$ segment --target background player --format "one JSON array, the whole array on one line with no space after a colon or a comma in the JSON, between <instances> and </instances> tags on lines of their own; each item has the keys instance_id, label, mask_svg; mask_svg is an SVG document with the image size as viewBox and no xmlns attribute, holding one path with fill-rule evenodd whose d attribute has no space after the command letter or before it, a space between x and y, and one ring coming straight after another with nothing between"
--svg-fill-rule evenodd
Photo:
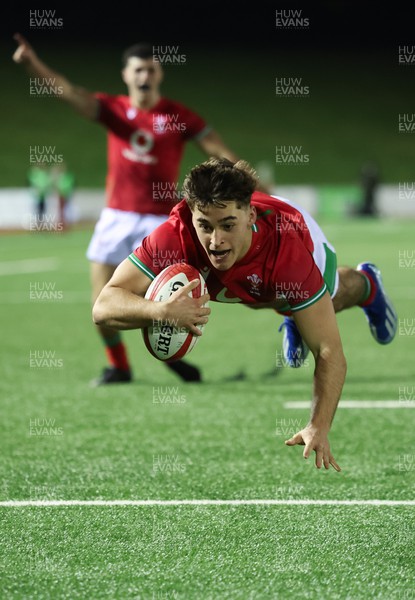
<instances>
[{"instance_id":1,"label":"background player","mask_svg":"<svg viewBox=\"0 0 415 600\"><path fill-rule=\"evenodd\" d=\"M291 312L301 337L313 353L315 361L314 384L311 417L307 426L285 442L289 445L304 444L304 458L316 451L316 466L340 470L330 450L328 435L345 379L346 367L335 312L358 305L363 307L373 335L379 343L389 343L395 337L397 322L396 314L384 291L379 271L369 263L362 263L357 270L345 267L336 270L336 255L316 222L304 211L283 200L255 191L256 181L254 173L245 162L232 163L225 159L212 159L193 169L183 182L185 199L173 210L167 222L156 229L131 256L120 265L96 302L93 313L96 322L123 329L140 328L151 325L154 319L173 322L179 327L185 327L197 335L202 334L196 325L207 322L210 310L202 305L209 299L222 302L239 302L260 308L273 308L284 313ZM197 280L177 291L165 302L152 302L143 298L152 280L160 271L153 259L155 248L174 250L181 258L201 271L207 282L209 294L198 299L189 298L188 291L197 285Z\"/></svg>"},{"instance_id":2,"label":"background player","mask_svg":"<svg viewBox=\"0 0 415 600\"><path fill-rule=\"evenodd\" d=\"M39 222L43 221L46 209L46 201L52 189L52 182L53 182L49 165L40 162L32 166L31 166L27 174L28 182L35 200L35 211L36 221Z\"/></svg>"},{"instance_id":3,"label":"background player","mask_svg":"<svg viewBox=\"0 0 415 600\"><path fill-rule=\"evenodd\" d=\"M153 229L165 221L171 209L178 200L176 186L180 162L186 141L192 140L209 156L223 156L236 161L236 157L201 117L181 104L161 96L160 89L163 73L160 63L153 59L153 46L146 44L135 45L123 53L122 78L128 89L128 96L112 96L101 93L94 94L73 84L42 62L24 36L15 34L18 47L13 56L15 62L23 64L30 75L53 82L53 87L61 89L61 98L86 118L100 123L108 129L108 172L106 186L107 205L102 212L87 252L91 265L92 300L95 301L101 290L111 277L117 265L129 255ZM100 384L131 381L132 375L126 351L119 332L104 325L98 325L98 330L104 342L110 365L95 383ZM168 366L186 380L200 380L199 370L181 360Z\"/></svg>"},{"instance_id":4,"label":"background player","mask_svg":"<svg viewBox=\"0 0 415 600\"><path fill-rule=\"evenodd\" d=\"M75 179L74 175L67 167L66 163L60 163L52 168L52 176L54 188L56 191L58 198L59 222L64 230L68 228L68 218L70 211L70 203L75 187Z\"/></svg>"}]
</instances>

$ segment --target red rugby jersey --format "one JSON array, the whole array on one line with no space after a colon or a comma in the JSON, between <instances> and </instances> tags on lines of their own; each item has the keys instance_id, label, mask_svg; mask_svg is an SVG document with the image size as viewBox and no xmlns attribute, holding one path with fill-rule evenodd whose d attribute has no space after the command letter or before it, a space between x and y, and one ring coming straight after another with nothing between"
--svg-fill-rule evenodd
<instances>
[{"instance_id":1,"label":"red rugby jersey","mask_svg":"<svg viewBox=\"0 0 415 600\"><path fill-rule=\"evenodd\" d=\"M180 162L186 141L202 136L208 129L204 120L185 106L177 102L163 98L150 110L142 110L131 106L129 96L113 96L97 92L95 96L99 101L100 107L98 121L108 129L108 149L107 153L108 169L106 184L107 206L115 209L145 214L168 214L180 198L177 183Z\"/></svg>"},{"instance_id":2,"label":"red rugby jersey","mask_svg":"<svg viewBox=\"0 0 415 600\"><path fill-rule=\"evenodd\" d=\"M168 220L153 231L128 258L151 279L171 264L185 262L197 268L205 278L211 299L218 302L252 304L268 302L278 299L285 299L292 311L301 310L311 305L325 294L327 287L313 257L313 241L301 211L283 201L255 191L250 202L256 207L258 216L253 228L252 240L250 248L243 258L226 271L220 271L214 268L198 239L192 223L191 211L184 199L173 209Z\"/></svg>"}]
</instances>

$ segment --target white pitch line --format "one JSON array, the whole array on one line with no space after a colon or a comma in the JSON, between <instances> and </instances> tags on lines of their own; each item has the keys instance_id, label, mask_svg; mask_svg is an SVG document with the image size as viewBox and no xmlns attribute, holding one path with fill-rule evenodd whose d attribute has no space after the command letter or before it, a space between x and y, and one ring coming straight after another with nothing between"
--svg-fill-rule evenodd
<instances>
[{"instance_id":1,"label":"white pitch line","mask_svg":"<svg viewBox=\"0 0 415 600\"><path fill-rule=\"evenodd\" d=\"M340 400L338 406L339 409L343 408L352 409L380 409L415 408L415 400L382 400L378 401L360 400ZM311 405L309 401L293 401L284 403L284 408L289 409L309 409Z\"/></svg>"},{"instance_id":2,"label":"white pitch line","mask_svg":"<svg viewBox=\"0 0 415 600\"><path fill-rule=\"evenodd\" d=\"M206 499L189 499L187 500L13 500L0 502L0 507L9 507L13 508L26 507L60 507L83 506L100 506L104 507L127 506L197 506L248 506L252 505L259 506L290 506L294 505L317 506L415 506L415 500L345 500L291 499L287 500L269 499L222 500Z\"/></svg>"},{"instance_id":3,"label":"white pitch line","mask_svg":"<svg viewBox=\"0 0 415 600\"><path fill-rule=\"evenodd\" d=\"M51 257L50 258L19 260L0 262L0 276L27 273L43 272L57 270L59 263L58 259Z\"/></svg>"}]
</instances>

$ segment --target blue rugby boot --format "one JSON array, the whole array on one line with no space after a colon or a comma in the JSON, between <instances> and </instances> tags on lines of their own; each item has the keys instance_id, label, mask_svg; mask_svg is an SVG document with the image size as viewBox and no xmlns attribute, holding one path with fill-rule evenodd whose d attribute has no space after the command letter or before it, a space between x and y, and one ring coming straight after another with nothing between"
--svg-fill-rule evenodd
<instances>
[{"instance_id":1,"label":"blue rugby boot","mask_svg":"<svg viewBox=\"0 0 415 600\"><path fill-rule=\"evenodd\" d=\"M371 289L369 297L366 301L360 304L364 312L370 328L372 335L379 344L389 344L394 338L396 334L398 322L398 317L393 305L385 291L380 271L373 263L362 263L357 266L357 270L361 272L366 276L370 283Z\"/></svg>"},{"instance_id":2,"label":"blue rugby boot","mask_svg":"<svg viewBox=\"0 0 415 600\"><path fill-rule=\"evenodd\" d=\"M285 364L293 368L297 368L302 366L309 352L309 348L302 339L300 334L293 319L286 316L278 331L284 330L283 335L283 352Z\"/></svg>"}]
</instances>

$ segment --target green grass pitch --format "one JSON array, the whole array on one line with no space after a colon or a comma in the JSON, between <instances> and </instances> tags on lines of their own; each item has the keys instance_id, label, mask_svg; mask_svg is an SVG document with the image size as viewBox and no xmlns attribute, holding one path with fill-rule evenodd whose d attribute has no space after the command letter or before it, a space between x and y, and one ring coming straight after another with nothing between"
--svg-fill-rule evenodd
<instances>
[{"instance_id":1,"label":"green grass pitch","mask_svg":"<svg viewBox=\"0 0 415 600\"><path fill-rule=\"evenodd\" d=\"M125 333L134 369L134 384L93 390L88 384L104 365L104 354L90 320L88 265L84 253L91 231L3 236L0 282L2 348L1 375L2 435L0 500L149 500L154 499L413 500L415 482L414 307L413 222L358 220L323 224L324 231L337 250L339 263L352 265L371 259L381 267L387 289L395 302L401 322L394 344L382 348L373 341L361 309L343 312L338 319L349 367L343 400L400 400L403 407L392 409L338 409L330 436L332 451L343 472L316 470L313 459L303 460L301 447L285 448L284 439L308 420L308 409L286 409L285 402L311 399L312 360L299 370L281 369L275 374L276 352L281 350L280 317L271 312L213 304L211 320L189 360L203 369L204 384L184 384L146 351L139 331ZM414 506L283 505L265 506L1 506L1 598L240 599L362 599L409 600L415 598ZM243 370L245 381L225 381ZM35 293L47 289L49 299L37 300Z\"/></svg>"}]
</instances>

